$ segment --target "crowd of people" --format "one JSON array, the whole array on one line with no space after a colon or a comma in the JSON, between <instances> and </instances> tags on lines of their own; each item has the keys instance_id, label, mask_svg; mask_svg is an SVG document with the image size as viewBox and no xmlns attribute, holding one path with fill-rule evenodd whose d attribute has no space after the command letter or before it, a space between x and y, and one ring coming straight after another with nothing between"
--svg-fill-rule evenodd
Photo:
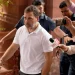
<instances>
[{"instance_id":1,"label":"crowd of people","mask_svg":"<svg viewBox=\"0 0 75 75\"><path fill-rule=\"evenodd\" d=\"M62 42L55 48L59 51L62 51L60 55L61 55L60 60L60 75L75 75L75 43L75 3L70 0L66 0L62 1L61 2L59 5L59 9L60 9L63 16L62 21L63 19L67 22L64 24L63 22L63 25L57 26L56 25L52 19L45 14L44 7L45 4L43 0L34 0L31 5L25 8L24 13L24 14L16 25L12 31L11 31L5 36L0 40L0 46L2 46L5 41L14 37L14 39L11 45L10 46L2 56L0 59L0 65L1 65L13 56L13 55L18 49L19 47L20 51L20 75L49 75L51 65L53 56L53 52L54 48L52 44L53 44L50 40L50 38L56 38L58 37L53 37L53 35L52 33L56 34L60 38ZM35 41L37 42L32 42Z\"/></svg>"}]
</instances>

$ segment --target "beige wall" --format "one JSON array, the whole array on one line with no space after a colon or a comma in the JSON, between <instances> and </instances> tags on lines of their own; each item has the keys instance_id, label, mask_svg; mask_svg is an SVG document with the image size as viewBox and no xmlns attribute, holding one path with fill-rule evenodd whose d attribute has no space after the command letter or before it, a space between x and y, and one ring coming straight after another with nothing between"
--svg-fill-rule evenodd
<instances>
[{"instance_id":1,"label":"beige wall","mask_svg":"<svg viewBox=\"0 0 75 75\"><path fill-rule=\"evenodd\" d=\"M60 2L64 0L44 0L46 4L45 6L45 10L47 15L53 18L62 17L62 15L60 11L59 6ZM75 0L73 0L71 1L75 2Z\"/></svg>"}]
</instances>

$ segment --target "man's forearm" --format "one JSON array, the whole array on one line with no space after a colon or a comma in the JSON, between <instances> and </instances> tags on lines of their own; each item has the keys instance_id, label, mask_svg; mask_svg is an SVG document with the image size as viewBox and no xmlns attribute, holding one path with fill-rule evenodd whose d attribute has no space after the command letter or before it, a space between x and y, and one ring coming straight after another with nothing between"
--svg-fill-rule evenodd
<instances>
[{"instance_id":1,"label":"man's forearm","mask_svg":"<svg viewBox=\"0 0 75 75\"><path fill-rule=\"evenodd\" d=\"M72 25L69 29L73 36L75 36L75 27L73 26Z\"/></svg>"},{"instance_id":2,"label":"man's forearm","mask_svg":"<svg viewBox=\"0 0 75 75\"><path fill-rule=\"evenodd\" d=\"M0 59L4 62L13 56L13 55L19 47L18 45L10 44L12 45L8 48Z\"/></svg>"},{"instance_id":3,"label":"man's forearm","mask_svg":"<svg viewBox=\"0 0 75 75\"><path fill-rule=\"evenodd\" d=\"M11 31L0 40L5 41L14 37L16 32L16 28L15 28Z\"/></svg>"},{"instance_id":4,"label":"man's forearm","mask_svg":"<svg viewBox=\"0 0 75 75\"><path fill-rule=\"evenodd\" d=\"M72 2L71 0L65 0L68 6L71 6Z\"/></svg>"},{"instance_id":5,"label":"man's forearm","mask_svg":"<svg viewBox=\"0 0 75 75\"><path fill-rule=\"evenodd\" d=\"M46 60L46 64L45 62L43 69L42 70L42 75L48 75L50 71L50 67L52 62L47 62Z\"/></svg>"},{"instance_id":6,"label":"man's forearm","mask_svg":"<svg viewBox=\"0 0 75 75\"><path fill-rule=\"evenodd\" d=\"M75 27L75 21L72 21L73 26Z\"/></svg>"},{"instance_id":7,"label":"man's forearm","mask_svg":"<svg viewBox=\"0 0 75 75\"><path fill-rule=\"evenodd\" d=\"M67 34L65 33L58 27L57 26L54 30L55 34L59 37L62 38Z\"/></svg>"},{"instance_id":8,"label":"man's forearm","mask_svg":"<svg viewBox=\"0 0 75 75\"><path fill-rule=\"evenodd\" d=\"M45 61L44 65L42 69L41 75L49 75L50 69L52 62L53 53L51 52L49 59Z\"/></svg>"},{"instance_id":9,"label":"man's forearm","mask_svg":"<svg viewBox=\"0 0 75 75\"><path fill-rule=\"evenodd\" d=\"M75 45L69 45L71 46L66 46L68 49L67 54L71 55L74 54L75 54Z\"/></svg>"}]
</instances>

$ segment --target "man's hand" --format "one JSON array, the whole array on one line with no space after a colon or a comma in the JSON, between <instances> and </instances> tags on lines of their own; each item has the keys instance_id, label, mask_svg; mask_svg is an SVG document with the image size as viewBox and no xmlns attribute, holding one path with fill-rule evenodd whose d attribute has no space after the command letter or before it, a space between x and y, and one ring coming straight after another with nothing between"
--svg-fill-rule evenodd
<instances>
[{"instance_id":1,"label":"man's hand","mask_svg":"<svg viewBox=\"0 0 75 75\"><path fill-rule=\"evenodd\" d=\"M66 23L65 27L70 30L70 29L73 25L72 21L71 20L71 19L66 16L64 18L66 21Z\"/></svg>"},{"instance_id":2,"label":"man's hand","mask_svg":"<svg viewBox=\"0 0 75 75\"><path fill-rule=\"evenodd\" d=\"M61 50L62 52L62 49L65 53L68 49L68 47L66 45L62 44L61 44L56 48L60 51Z\"/></svg>"},{"instance_id":3,"label":"man's hand","mask_svg":"<svg viewBox=\"0 0 75 75\"><path fill-rule=\"evenodd\" d=\"M56 50L57 48L56 53L57 58L59 58L60 54L61 54L61 50L57 50L59 49L57 47Z\"/></svg>"},{"instance_id":4,"label":"man's hand","mask_svg":"<svg viewBox=\"0 0 75 75\"><path fill-rule=\"evenodd\" d=\"M68 7L72 5L72 1L70 0L65 0Z\"/></svg>"},{"instance_id":5,"label":"man's hand","mask_svg":"<svg viewBox=\"0 0 75 75\"><path fill-rule=\"evenodd\" d=\"M75 23L71 21L70 18L69 18L65 16L64 19L66 20L66 24L64 26L71 32L72 36L75 36L75 26L73 24Z\"/></svg>"},{"instance_id":6,"label":"man's hand","mask_svg":"<svg viewBox=\"0 0 75 75\"><path fill-rule=\"evenodd\" d=\"M64 38L64 44L65 44L69 41L73 39L68 36L65 37Z\"/></svg>"}]
</instances>

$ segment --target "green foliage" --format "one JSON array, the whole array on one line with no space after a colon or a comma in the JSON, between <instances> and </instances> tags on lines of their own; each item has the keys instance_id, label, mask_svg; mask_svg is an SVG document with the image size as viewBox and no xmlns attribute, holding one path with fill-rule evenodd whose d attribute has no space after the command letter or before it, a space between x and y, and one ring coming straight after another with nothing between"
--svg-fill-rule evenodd
<instances>
[{"instance_id":1,"label":"green foliage","mask_svg":"<svg viewBox=\"0 0 75 75\"><path fill-rule=\"evenodd\" d=\"M9 3L12 3L11 0L0 0L0 6L4 5L8 6Z\"/></svg>"},{"instance_id":2,"label":"green foliage","mask_svg":"<svg viewBox=\"0 0 75 75\"><path fill-rule=\"evenodd\" d=\"M10 1L12 0L0 0L0 9L4 9L2 8L3 4L4 6L8 6L8 4L14 4ZM0 11L0 15L4 16L4 15L3 11Z\"/></svg>"}]
</instances>

